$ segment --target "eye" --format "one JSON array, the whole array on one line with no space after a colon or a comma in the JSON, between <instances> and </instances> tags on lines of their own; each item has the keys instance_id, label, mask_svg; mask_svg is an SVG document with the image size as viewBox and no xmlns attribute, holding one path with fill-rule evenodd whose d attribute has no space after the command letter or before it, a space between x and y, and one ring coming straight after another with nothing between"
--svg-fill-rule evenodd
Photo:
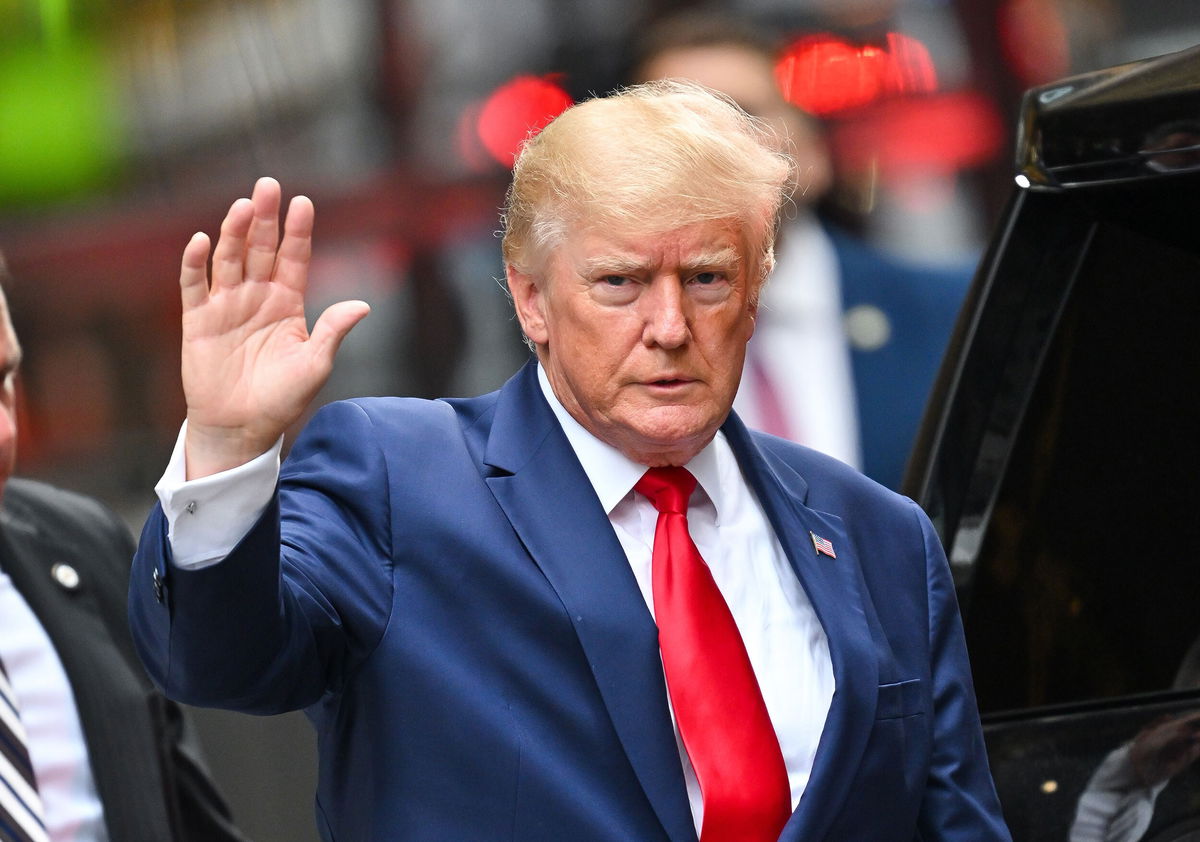
<instances>
[{"instance_id":1,"label":"eye","mask_svg":"<svg viewBox=\"0 0 1200 842\"><path fill-rule=\"evenodd\" d=\"M688 280L687 287L695 300L704 303L718 303L725 300L729 296L731 289L730 274L720 270L705 270L695 272Z\"/></svg>"},{"instance_id":2,"label":"eye","mask_svg":"<svg viewBox=\"0 0 1200 842\"><path fill-rule=\"evenodd\" d=\"M717 270L706 270L697 272L691 276L688 282L693 288L705 290L712 290L720 288L727 288L730 284L731 275L725 271Z\"/></svg>"},{"instance_id":3,"label":"eye","mask_svg":"<svg viewBox=\"0 0 1200 842\"><path fill-rule=\"evenodd\" d=\"M590 286L591 294L595 300L607 305L618 306L630 303L637 299L641 286L636 279L627 275L613 274L603 274L595 277Z\"/></svg>"}]
</instances>

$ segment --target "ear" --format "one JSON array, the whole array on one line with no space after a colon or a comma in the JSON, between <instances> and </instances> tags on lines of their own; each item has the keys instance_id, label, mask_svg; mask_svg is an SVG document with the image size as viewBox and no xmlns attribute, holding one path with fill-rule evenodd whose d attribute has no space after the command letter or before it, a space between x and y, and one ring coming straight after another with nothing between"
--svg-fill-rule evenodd
<instances>
[{"instance_id":1,"label":"ear","mask_svg":"<svg viewBox=\"0 0 1200 842\"><path fill-rule=\"evenodd\" d=\"M761 295L767 283L767 277L764 275L761 279L756 282L748 294L745 303L745 313L748 326L748 330L745 341L749 341L755 330L761 302Z\"/></svg>"},{"instance_id":2,"label":"ear","mask_svg":"<svg viewBox=\"0 0 1200 842\"><path fill-rule=\"evenodd\" d=\"M513 264L506 264L507 284L512 297L517 317L526 337L537 346L544 346L548 341L548 336L544 306L544 294L540 284L533 275L519 271Z\"/></svg>"},{"instance_id":3,"label":"ear","mask_svg":"<svg viewBox=\"0 0 1200 842\"><path fill-rule=\"evenodd\" d=\"M753 335L757 326L757 317L759 309L759 303L757 299L746 302L746 308L744 314L744 333L743 342L749 342Z\"/></svg>"}]
</instances>

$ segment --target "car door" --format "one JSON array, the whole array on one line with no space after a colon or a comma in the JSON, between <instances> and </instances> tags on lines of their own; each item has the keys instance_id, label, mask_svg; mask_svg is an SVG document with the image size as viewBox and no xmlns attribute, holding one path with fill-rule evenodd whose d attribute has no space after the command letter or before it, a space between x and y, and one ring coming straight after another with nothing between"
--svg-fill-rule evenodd
<instances>
[{"instance_id":1,"label":"car door","mask_svg":"<svg viewBox=\"0 0 1200 842\"><path fill-rule=\"evenodd\" d=\"M955 573L994 777L1016 840L1152 840L1158 842L1200 840L1200 372L1200 85L1200 49L1036 88L1025 97L1016 187L968 297L911 459L904 489L927 509L940 532Z\"/></svg>"}]
</instances>

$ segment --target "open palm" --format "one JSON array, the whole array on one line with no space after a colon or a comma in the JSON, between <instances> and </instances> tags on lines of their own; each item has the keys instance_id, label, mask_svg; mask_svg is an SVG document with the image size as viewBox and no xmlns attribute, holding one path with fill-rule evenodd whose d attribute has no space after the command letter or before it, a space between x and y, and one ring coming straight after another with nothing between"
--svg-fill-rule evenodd
<instances>
[{"instance_id":1,"label":"open palm","mask_svg":"<svg viewBox=\"0 0 1200 842\"><path fill-rule=\"evenodd\" d=\"M279 233L280 187L273 179L263 178L256 184L251 198L234 201L222 224L220 237L212 255L211 285L207 271L209 238L197 233L184 250L180 280L182 304L182 380L188 411L186 447L189 479L240 465L267 450L301 414L328 377L341 340L370 309L363 301L344 301L327 308L309 332L304 311L314 213L312 202L301 196L291 201L280 238Z\"/></svg>"}]
</instances>

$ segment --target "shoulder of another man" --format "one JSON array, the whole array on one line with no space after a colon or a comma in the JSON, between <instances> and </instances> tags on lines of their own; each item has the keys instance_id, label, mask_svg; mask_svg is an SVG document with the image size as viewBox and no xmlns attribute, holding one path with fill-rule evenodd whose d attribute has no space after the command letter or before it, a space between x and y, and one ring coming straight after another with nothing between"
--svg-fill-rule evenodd
<instances>
[{"instance_id":1,"label":"shoulder of another man","mask_svg":"<svg viewBox=\"0 0 1200 842\"><path fill-rule=\"evenodd\" d=\"M0 521L11 527L35 530L49 541L74 543L85 537L94 540L107 540L119 544L123 550L132 544L127 527L112 510L94 498L38 481L25 478L13 477L6 484L0 511Z\"/></svg>"},{"instance_id":2,"label":"shoulder of another man","mask_svg":"<svg viewBox=\"0 0 1200 842\"><path fill-rule=\"evenodd\" d=\"M876 292L892 295L915 295L937 299L938 295L964 294L972 281L978 260L977 255L970 254L949 263L919 262L884 250L828 223L822 225L833 245L844 274L843 280L853 287L862 286L861 293Z\"/></svg>"}]
</instances>

